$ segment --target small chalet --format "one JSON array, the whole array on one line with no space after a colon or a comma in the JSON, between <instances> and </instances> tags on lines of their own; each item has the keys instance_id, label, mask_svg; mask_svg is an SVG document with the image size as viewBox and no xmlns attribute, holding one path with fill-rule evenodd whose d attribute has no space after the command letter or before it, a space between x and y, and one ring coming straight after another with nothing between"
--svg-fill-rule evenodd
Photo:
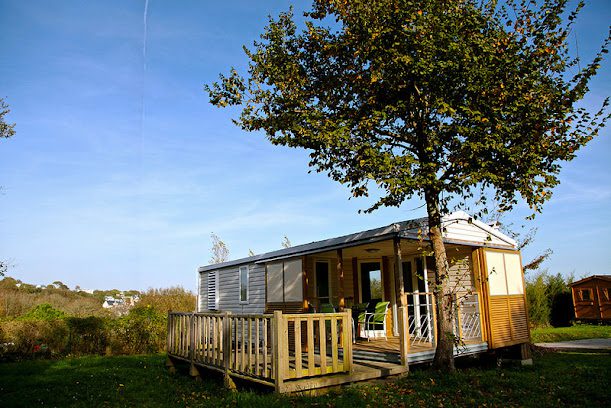
<instances>
[{"instance_id":1,"label":"small chalet","mask_svg":"<svg viewBox=\"0 0 611 408\"><path fill-rule=\"evenodd\" d=\"M594 275L575 282L571 284L572 294L575 316L576 320L595 321L611 321L611 302L609 293L611 290L611 275Z\"/></svg>"},{"instance_id":2,"label":"small chalet","mask_svg":"<svg viewBox=\"0 0 611 408\"><path fill-rule=\"evenodd\" d=\"M182 359L190 362L193 376L202 367L223 372L228 383L234 378L246 379L275 387L278 392L296 392L407 372L409 365L432 361L437 341L435 299L431 289L436 266L429 251L427 218L394 223L390 225L214 265L201 266L198 270L198 304L196 313L171 313L169 317L168 350L169 360ZM464 212L456 212L444 218L444 239L450 263L449 283L456 295L455 326L455 356L472 355L499 348L516 347L528 358L525 345L530 341L521 257L515 241L497 229L474 219Z\"/></svg>"}]
</instances>

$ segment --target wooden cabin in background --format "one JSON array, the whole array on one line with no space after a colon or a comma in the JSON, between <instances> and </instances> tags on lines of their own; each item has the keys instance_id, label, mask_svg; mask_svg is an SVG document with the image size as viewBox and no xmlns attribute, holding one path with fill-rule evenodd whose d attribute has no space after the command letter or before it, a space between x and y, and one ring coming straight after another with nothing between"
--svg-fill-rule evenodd
<instances>
[{"instance_id":1,"label":"wooden cabin in background","mask_svg":"<svg viewBox=\"0 0 611 408\"><path fill-rule=\"evenodd\" d=\"M576 320L593 321L611 321L611 301L609 292L611 291L611 275L594 275L575 282L570 285L572 292L572 296Z\"/></svg>"},{"instance_id":2,"label":"wooden cabin in background","mask_svg":"<svg viewBox=\"0 0 611 408\"><path fill-rule=\"evenodd\" d=\"M435 301L433 290L435 263L430 254L427 219L422 218L227 262L199 267L198 307L196 313L172 313L169 319L168 353L171 358L188 359L193 367L202 366L224 372L227 379L237 376L273 386L280 392L293 392L386 376L406 372L409 365L433 361L437 339ZM449 284L456 298L455 323L455 356L471 355L511 346L523 350L524 359L528 358L526 345L530 339L521 257L515 241L497 229L474 219L464 212L457 212L443 218L444 238L450 265ZM364 324L364 313L371 318L378 310L376 325Z\"/></svg>"}]
</instances>

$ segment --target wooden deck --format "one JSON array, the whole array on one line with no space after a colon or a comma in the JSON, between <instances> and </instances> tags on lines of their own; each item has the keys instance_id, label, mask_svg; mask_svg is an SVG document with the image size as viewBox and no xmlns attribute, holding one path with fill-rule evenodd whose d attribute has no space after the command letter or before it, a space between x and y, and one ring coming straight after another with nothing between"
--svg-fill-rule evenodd
<instances>
[{"instance_id":1,"label":"wooden deck","mask_svg":"<svg viewBox=\"0 0 611 408\"><path fill-rule=\"evenodd\" d=\"M428 327L434 327L434 321L420 315L418 328L413 318L408 326L407 309L401 306L399 314L399 332L405 327L405 337L391 337L387 339L360 339L353 343L352 338L353 325L350 311L330 313L285 314L280 311L269 314L254 315L223 313L185 313L171 312L168 316L168 364L172 366L172 360L184 360L191 364L191 374L197 376L199 366L223 373L228 386L234 386L232 378L239 378L274 387L277 392L300 392L405 373L409 365L433 361L435 351L434 344L435 332ZM481 335L473 336L473 330L468 330L470 340L453 351L456 356L478 353L487 350L488 344L481 341ZM458 327L457 334L471 326L463 324Z\"/></svg>"},{"instance_id":2,"label":"wooden deck","mask_svg":"<svg viewBox=\"0 0 611 408\"><path fill-rule=\"evenodd\" d=\"M359 340L353 344L353 357L355 362L368 361L380 361L398 364L400 363L400 346L398 337L389 337L388 340L382 339L368 340ZM433 360L435 349L432 343L409 344L408 357L408 363L411 364L429 362ZM469 341L465 341L463 345L454 348L454 355L457 357L479 353L487 350L488 346L486 342L473 340Z\"/></svg>"}]
</instances>

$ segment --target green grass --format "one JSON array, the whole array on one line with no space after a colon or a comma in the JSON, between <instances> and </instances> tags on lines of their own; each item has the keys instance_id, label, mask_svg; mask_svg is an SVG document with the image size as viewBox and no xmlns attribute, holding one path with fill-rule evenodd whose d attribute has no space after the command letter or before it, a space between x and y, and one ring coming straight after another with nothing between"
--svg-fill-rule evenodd
<instances>
[{"instance_id":1,"label":"green grass","mask_svg":"<svg viewBox=\"0 0 611 408\"><path fill-rule=\"evenodd\" d=\"M371 407L380 406L490 406L508 407L515 406L545 407L550 406L605 406L609 399L608 380L611 376L611 354L549 353L535 356L535 365L531 367L510 366L502 368L479 366L459 369L456 374L448 375L424 369L414 370L408 376L395 381L353 386L320 397L280 396L260 391L243 391L232 393L224 390L217 376L198 383L189 378L185 370L179 370L179 374L171 375L164 368L164 356L88 357L49 361L42 360L0 364L0 405L4 407L58 406L69 407L114 406L118 407L135 406L157 407L242 406L252 407L289 406Z\"/></svg>"},{"instance_id":2,"label":"green grass","mask_svg":"<svg viewBox=\"0 0 611 408\"><path fill-rule=\"evenodd\" d=\"M605 325L578 324L570 327L563 327L555 328L551 327L547 328L539 328L531 330L532 343L567 341L594 338L611 338L611 325Z\"/></svg>"}]
</instances>

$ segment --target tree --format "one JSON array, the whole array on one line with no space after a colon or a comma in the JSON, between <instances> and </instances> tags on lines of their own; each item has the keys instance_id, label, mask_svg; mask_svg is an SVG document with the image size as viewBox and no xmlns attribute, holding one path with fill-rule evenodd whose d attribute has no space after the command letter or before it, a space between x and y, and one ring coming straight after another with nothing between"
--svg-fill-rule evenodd
<instances>
[{"instance_id":1,"label":"tree","mask_svg":"<svg viewBox=\"0 0 611 408\"><path fill-rule=\"evenodd\" d=\"M607 120L607 99L597 113L576 105L588 93L588 83L596 74L610 41L608 36L593 60L580 68L577 59L570 57L567 39L582 3L563 20L569 0L543 0L539 2L508 0L413 1L403 0L314 0L311 11L304 13L304 29L299 29L291 10L272 19L251 49L244 48L250 65L244 78L234 68L217 82L205 87L213 105L242 107L235 123L246 131L263 131L272 144L309 149L310 166L348 187L354 197L367 196L372 183L383 193L366 211L372 211L383 206L398 206L414 196L424 200L428 216L427 235L435 257L435 281L432 287L436 301L438 339L434 366L453 370L453 296L448 287L448 261L442 237L442 217L453 203L477 197L485 204L488 197L494 197L507 212L521 199L537 214L557 184L561 163L573 159L578 149L596 136Z\"/></svg>"},{"instance_id":2,"label":"tree","mask_svg":"<svg viewBox=\"0 0 611 408\"><path fill-rule=\"evenodd\" d=\"M285 235L282 240L281 244L283 248L290 248L292 246L291 242L287 236Z\"/></svg>"},{"instance_id":3,"label":"tree","mask_svg":"<svg viewBox=\"0 0 611 408\"><path fill-rule=\"evenodd\" d=\"M15 134L15 129L14 131L15 124L10 124L5 121L5 117L10 111L9 106L5 102L3 98L0 98L0 139L5 138L9 138ZM4 276L7 271L8 265L6 261L0 260L0 277Z\"/></svg>"},{"instance_id":4,"label":"tree","mask_svg":"<svg viewBox=\"0 0 611 408\"><path fill-rule=\"evenodd\" d=\"M5 121L5 117L10 111L8 104L6 104L3 98L0 98L0 138L9 138L15 134L15 124L10 124Z\"/></svg>"},{"instance_id":5,"label":"tree","mask_svg":"<svg viewBox=\"0 0 611 408\"><path fill-rule=\"evenodd\" d=\"M225 262L229 260L229 251L226 245L215 233L211 233L212 246L211 250L212 256L209 262L211 264L215 264Z\"/></svg>"}]
</instances>

